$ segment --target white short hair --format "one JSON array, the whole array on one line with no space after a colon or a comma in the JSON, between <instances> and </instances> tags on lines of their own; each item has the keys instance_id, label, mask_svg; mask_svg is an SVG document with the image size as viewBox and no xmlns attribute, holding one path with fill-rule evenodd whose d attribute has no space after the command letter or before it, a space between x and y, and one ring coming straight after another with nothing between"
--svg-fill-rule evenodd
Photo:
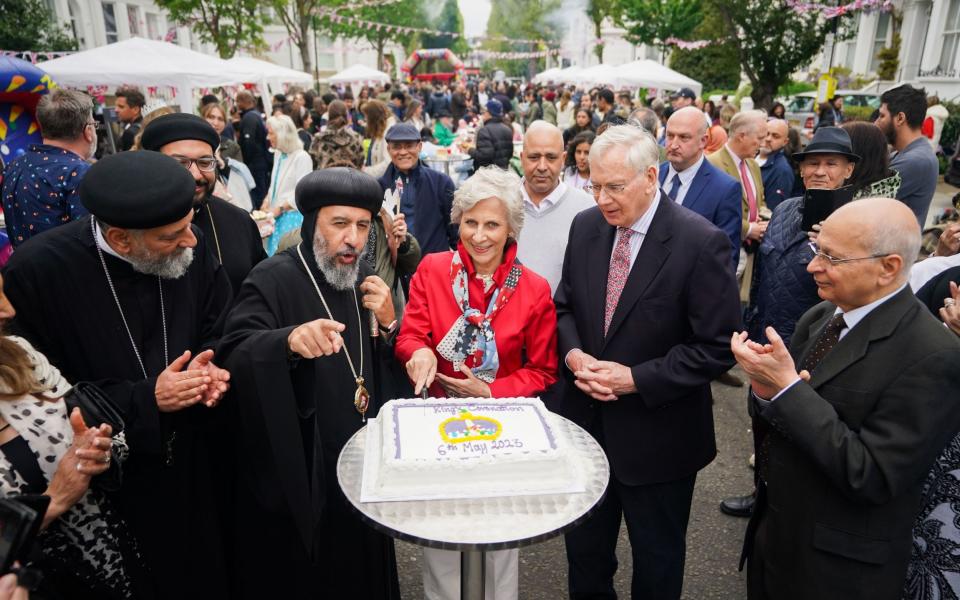
<instances>
[{"instance_id":1,"label":"white short hair","mask_svg":"<svg viewBox=\"0 0 960 600\"><path fill-rule=\"evenodd\" d=\"M742 131L753 133L761 126L766 124L767 120L767 113L761 110L749 110L742 111L734 115L730 122L729 131L729 137L733 137Z\"/></svg>"},{"instance_id":2,"label":"white short hair","mask_svg":"<svg viewBox=\"0 0 960 600\"><path fill-rule=\"evenodd\" d=\"M489 198L497 198L502 202L506 210L508 226L513 237L518 237L522 228L525 214L520 190L521 182L520 178L512 172L493 166L489 166L480 169L460 186L455 192L451 212L451 222L459 224L465 212L470 210L478 203Z\"/></svg>"},{"instance_id":3,"label":"white short hair","mask_svg":"<svg viewBox=\"0 0 960 600\"><path fill-rule=\"evenodd\" d=\"M286 115L276 115L267 119L266 124L277 135L277 142L276 149L285 154L290 154L299 149L303 151L303 143L300 139L297 133L296 127L291 118Z\"/></svg>"},{"instance_id":4,"label":"white short hair","mask_svg":"<svg viewBox=\"0 0 960 600\"><path fill-rule=\"evenodd\" d=\"M616 148L626 149L626 163L638 173L646 171L649 167L659 165L659 148L655 139L646 130L628 125L619 125L610 127L597 137L590 149L589 160L591 164L598 160L602 160L609 150Z\"/></svg>"}]
</instances>

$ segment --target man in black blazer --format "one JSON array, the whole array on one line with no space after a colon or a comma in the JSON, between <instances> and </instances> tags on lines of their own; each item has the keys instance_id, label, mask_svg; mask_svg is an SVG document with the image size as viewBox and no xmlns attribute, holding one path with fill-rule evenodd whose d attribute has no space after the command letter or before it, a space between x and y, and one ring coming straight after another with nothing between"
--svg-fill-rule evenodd
<instances>
[{"instance_id":1,"label":"man in black blazer","mask_svg":"<svg viewBox=\"0 0 960 600\"><path fill-rule=\"evenodd\" d=\"M557 410L587 428L604 447L613 471L606 498L589 520L566 536L571 598L615 598L612 581L617 565L615 549L622 516L627 520L633 555L633 598L675 599L680 597L685 553L685 536L696 473L713 459L716 453L709 382L734 364L727 341L740 322L737 284L730 263L730 240L706 219L673 203L658 187L658 147L650 134L630 126L614 126L598 137L590 151L591 176L597 207L580 212L571 225L560 285L556 293L560 357L565 357L567 388Z\"/></svg>"},{"instance_id":2,"label":"man in black blazer","mask_svg":"<svg viewBox=\"0 0 960 600\"><path fill-rule=\"evenodd\" d=\"M760 481L755 509L748 528L741 563L747 558L749 599L894 600L901 598L911 547L911 529L917 514L925 475L944 446L960 429L960 342L913 296L908 284L910 265L920 248L920 231L911 209L893 199L873 199L852 202L835 211L823 224L815 256L808 266L824 301L807 312L797 324L789 353L772 327L765 330L770 343L763 346L747 340L747 333L736 334L730 343L740 365L749 375L758 412L772 427L758 453Z\"/></svg>"}]
</instances>

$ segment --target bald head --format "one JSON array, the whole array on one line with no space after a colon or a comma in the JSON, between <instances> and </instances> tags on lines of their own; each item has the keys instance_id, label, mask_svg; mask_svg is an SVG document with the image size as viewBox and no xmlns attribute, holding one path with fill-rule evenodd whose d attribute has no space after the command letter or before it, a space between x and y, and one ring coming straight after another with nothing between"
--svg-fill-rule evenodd
<instances>
[{"instance_id":1,"label":"bald head","mask_svg":"<svg viewBox=\"0 0 960 600\"><path fill-rule=\"evenodd\" d=\"M558 127L543 120L536 120L527 129L523 139L525 149L530 145L554 144L562 153L563 149L563 133Z\"/></svg>"},{"instance_id":2,"label":"bald head","mask_svg":"<svg viewBox=\"0 0 960 600\"><path fill-rule=\"evenodd\" d=\"M832 262L823 256L818 256L808 264L807 270L813 275L820 297L833 303L845 312L870 304L894 292L908 280L911 266L916 259L920 248L920 229L913 213L906 205L897 200L888 198L869 198L851 202L839 208L823 223L817 242L822 254L833 257Z\"/></svg>"},{"instance_id":3,"label":"bald head","mask_svg":"<svg viewBox=\"0 0 960 600\"><path fill-rule=\"evenodd\" d=\"M686 106L673 112L668 120L667 125L668 133L672 123L677 124L683 124L684 127L694 129L698 135L706 135L709 123L708 118L702 111L694 106Z\"/></svg>"},{"instance_id":4,"label":"bald head","mask_svg":"<svg viewBox=\"0 0 960 600\"><path fill-rule=\"evenodd\" d=\"M524 174L524 185L532 202L538 205L541 200L547 196L558 186L565 158L563 138L561 130L555 126L544 121L535 121L528 128L523 141L523 149L521 155L521 163Z\"/></svg>"},{"instance_id":5,"label":"bald head","mask_svg":"<svg viewBox=\"0 0 960 600\"><path fill-rule=\"evenodd\" d=\"M765 156L778 151L784 148L788 142L789 126L785 120L772 118L767 121L766 136L760 150L760 154Z\"/></svg>"},{"instance_id":6,"label":"bald head","mask_svg":"<svg viewBox=\"0 0 960 600\"><path fill-rule=\"evenodd\" d=\"M675 171L682 172L696 164L701 157L707 142L707 117L702 111L692 106L686 106L675 111L667 121L665 141L666 156Z\"/></svg>"}]
</instances>

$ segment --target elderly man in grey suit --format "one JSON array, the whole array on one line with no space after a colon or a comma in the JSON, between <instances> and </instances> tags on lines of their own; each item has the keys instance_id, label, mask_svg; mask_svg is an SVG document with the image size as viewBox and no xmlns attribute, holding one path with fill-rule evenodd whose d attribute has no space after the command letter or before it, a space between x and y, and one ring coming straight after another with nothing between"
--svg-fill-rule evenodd
<instances>
[{"instance_id":1,"label":"elderly man in grey suit","mask_svg":"<svg viewBox=\"0 0 960 600\"><path fill-rule=\"evenodd\" d=\"M823 301L799 319L789 353L774 329L767 328L768 345L748 341L746 333L734 334L730 346L749 378L759 413L772 427L757 456L761 476L756 507L748 528L741 563L747 558L749 599L899 600L911 549L911 528L918 509L924 478L940 451L960 428L960 342L914 298L907 284L911 264L920 247L920 229L910 208L895 200L874 198L849 203L832 214L824 223L808 266Z\"/></svg>"}]
</instances>

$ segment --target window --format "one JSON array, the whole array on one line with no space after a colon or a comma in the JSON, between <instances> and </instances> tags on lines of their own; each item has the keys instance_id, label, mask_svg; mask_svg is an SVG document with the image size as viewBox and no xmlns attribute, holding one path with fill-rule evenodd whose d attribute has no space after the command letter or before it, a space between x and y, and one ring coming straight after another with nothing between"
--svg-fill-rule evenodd
<instances>
[{"instance_id":1,"label":"window","mask_svg":"<svg viewBox=\"0 0 960 600\"><path fill-rule=\"evenodd\" d=\"M80 49L85 48L85 40L80 33L80 29L78 25L80 10L76 4L75 0L69 0L68 3L69 23L73 38L75 39Z\"/></svg>"},{"instance_id":2,"label":"window","mask_svg":"<svg viewBox=\"0 0 960 600\"><path fill-rule=\"evenodd\" d=\"M939 69L943 74L953 71L956 65L956 61L958 50L958 43L960 43L960 0L950 0L943 32L943 42L939 64Z\"/></svg>"},{"instance_id":3,"label":"window","mask_svg":"<svg viewBox=\"0 0 960 600\"><path fill-rule=\"evenodd\" d=\"M129 33L130 37L139 36L141 35L140 26L140 11L138 7L127 4L127 9Z\"/></svg>"},{"instance_id":4,"label":"window","mask_svg":"<svg viewBox=\"0 0 960 600\"><path fill-rule=\"evenodd\" d=\"M845 38L844 47L844 55L843 66L852 72L854 68L857 41L861 15L856 13L844 26L844 32L843 37Z\"/></svg>"},{"instance_id":5,"label":"window","mask_svg":"<svg viewBox=\"0 0 960 600\"><path fill-rule=\"evenodd\" d=\"M118 41L118 36L116 19L115 14L115 7L113 3L109 3L103 2L102 7L106 38L106 43L114 43Z\"/></svg>"},{"instance_id":6,"label":"window","mask_svg":"<svg viewBox=\"0 0 960 600\"><path fill-rule=\"evenodd\" d=\"M146 13L146 19L147 35L149 39L156 40L162 39L159 29L159 25L158 16L153 13Z\"/></svg>"},{"instance_id":7,"label":"window","mask_svg":"<svg viewBox=\"0 0 960 600\"><path fill-rule=\"evenodd\" d=\"M879 51L888 45L888 34L890 29L891 17L890 12L881 12L878 16L875 36L873 44L869 71L875 73L879 66L880 60L878 56Z\"/></svg>"}]
</instances>

